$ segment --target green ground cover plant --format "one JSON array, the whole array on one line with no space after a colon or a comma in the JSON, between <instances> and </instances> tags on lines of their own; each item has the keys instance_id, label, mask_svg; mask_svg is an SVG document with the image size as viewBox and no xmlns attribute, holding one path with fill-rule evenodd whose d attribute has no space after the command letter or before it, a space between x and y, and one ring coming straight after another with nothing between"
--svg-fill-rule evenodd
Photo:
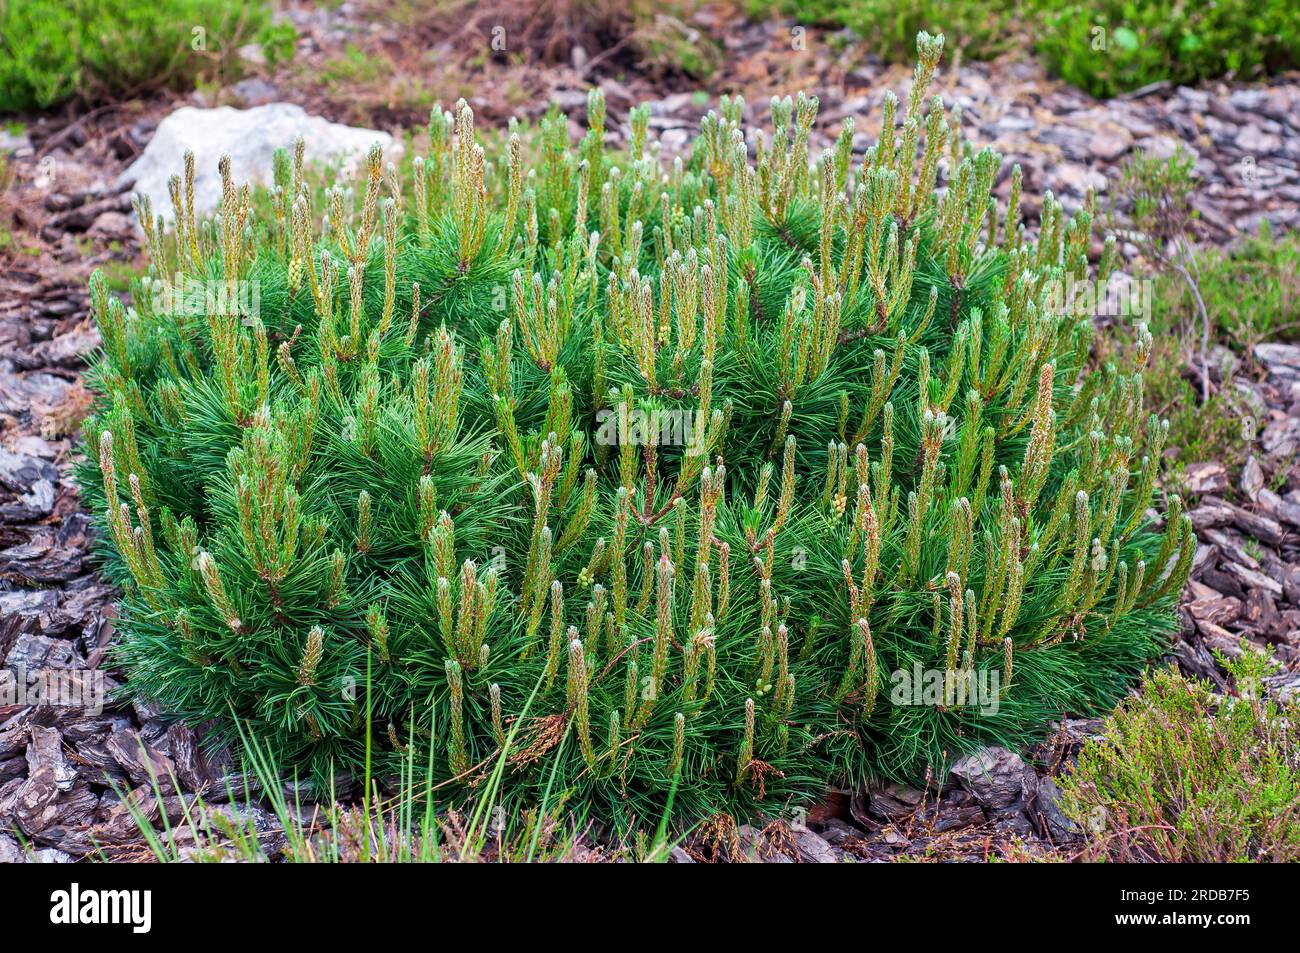
<instances>
[{"instance_id":1,"label":"green ground cover plant","mask_svg":"<svg viewBox=\"0 0 1300 953\"><path fill-rule=\"evenodd\" d=\"M1257 232L1227 247L1207 246L1197 249L1195 268L1200 292L1215 328L1216 338L1242 357L1247 357L1256 344L1268 341L1294 341L1300 338L1300 233L1290 231L1277 236L1265 220ZM1171 325L1190 315L1195 306L1185 285L1171 283L1157 304L1166 309Z\"/></svg>"},{"instance_id":2,"label":"green ground cover plant","mask_svg":"<svg viewBox=\"0 0 1300 953\"><path fill-rule=\"evenodd\" d=\"M708 115L688 156L666 157L648 135L649 109L634 109L625 147L609 144L601 93L590 94L587 132L575 148L559 113L488 154L465 102L430 116L428 148L405 181L373 150L359 185L339 183L315 203L297 150L278 156L270 212L255 216L252 191L226 178L220 214L200 221L190 205L193 158L173 181L174 226L140 203L151 265L128 309L93 277L92 304L105 345L89 376L99 395L80 484L103 520L107 574L124 588L118 655L135 692L232 743L242 728L280 765L327 788L337 773L398 775L410 751L440 800L455 803L488 785L508 811L561 801L620 829L782 808L821 795L829 782L915 776L985 742L1019 745L1063 712L1098 712L1115 703L1161 646L1195 549L1189 518L1156 488L1166 426L1141 414L1149 334L1113 361L1095 366L1091 322L1050 308L1058 283L1090 280L1091 207L1071 219L1048 197L1036 242L1020 224L1018 171L1008 210L990 197L1000 157L967 144L939 98L926 99L943 41L923 34L910 98L885 98L885 136L856 161L849 120L835 147L808 161L816 98L774 99L771 132L748 148L735 98ZM997 673L994 698L952 693L925 705L896 694L892 672L936 670L951 685ZM171 294L180 285L221 292L223 303ZM938 191L941 157L953 171Z\"/></svg>"},{"instance_id":3,"label":"green ground cover plant","mask_svg":"<svg viewBox=\"0 0 1300 953\"><path fill-rule=\"evenodd\" d=\"M1084 745L1074 769L1062 778L1062 810L1090 834L1089 852L1093 859L1111 858L1123 862L1294 862L1300 858L1300 741L1296 735L1300 711L1264 696L1263 680L1276 665L1247 646L1238 659L1219 659L1235 680L1236 697L1215 696L1208 683L1186 680L1170 669L1153 673L1136 696L1125 700L1107 721L1104 737Z\"/></svg>"},{"instance_id":4,"label":"green ground cover plant","mask_svg":"<svg viewBox=\"0 0 1300 953\"><path fill-rule=\"evenodd\" d=\"M248 4L226 0L174 0L162 5L141 0L3 0L0 4L0 114L48 108L76 96L91 102L130 96L161 87L193 85L200 76L217 73L226 80L236 50L243 44L265 39L277 54L284 54L285 28L271 25L269 6L260 2Z\"/></svg>"},{"instance_id":5,"label":"green ground cover plant","mask_svg":"<svg viewBox=\"0 0 1300 953\"><path fill-rule=\"evenodd\" d=\"M1189 200L1197 187L1192 156L1181 149L1165 159L1138 154L1125 163L1116 187L1111 225L1136 244L1150 272L1151 288L1149 322L1155 341L1147 384L1148 403L1157 415L1170 421L1171 443L1181 462L1220 461L1226 465L1233 483L1256 438L1262 411L1233 382L1234 374L1249 373L1255 366L1254 345L1266 341L1295 340L1300 324L1300 236L1293 232L1275 236L1266 221L1257 232L1225 248L1195 244L1193 230L1196 214ZM1133 341L1134 326L1121 320L1108 337L1103 349L1121 349ZM1210 386L1211 376L1218 376L1218 386Z\"/></svg>"},{"instance_id":6,"label":"green ground cover plant","mask_svg":"<svg viewBox=\"0 0 1300 953\"><path fill-rule=\"evenodd\" d=\"M965 0L911 4L880 0L781 0L776 9L803 22L852 28L877 54L899 62L910 55L910 38L920 29L948 31L966 56L987 60L1025 42L1039 53L1052 73L1098 97L1110 96L1160 81L1184 84L1230 75L1244 80L1277 73L1300 66L1300 7L1289 0L1222 0L1212 3L1192 3L1176 0L1135 3L1125 0L1080 3L1069 0ZM755 16L772 12L774 4L758 0L749 5Z\"/></svg>"},{"instance_id":7,"label":"green ground cover plant","mask_svg":"<svg viewBox=\"0 0 1300 953\"><path fill-rule=\"evenodd\" d=\"M953 2L938 0L919 0L915 3L901 3L893 0L762 0L750 0L748 8L752 16L770 16L774 10L808 24L852 29L876 54L896 62L909 62L914 54L917 32L942 30L950 47L973 59L991 59L1018 44L1018 31L1023 29L1023 4L1012 0L960 0Z\"/></svg>"},{"instance_id":8,"label":"green ground cover plant","mask_svg":"<svg viewBox=\"0 0 1300 953\"><path fill-rule=\"evenodd\" d=\"M1111 96L1162 80L1181 85L1230 75L1239 79L1253 79L1300 66L1300 7L1289 0L1225 0L1211 3L1195 3L1176 0L1135 3L1123 0L1080 3L1073 0L1035 0L1036 21L1033 43L1053 73L1098 97Z\"/></svg>"},{"instance_id":9,"label":"green ground cover plant","mask_svg":"<svg viewBox=\"0 0 1300 953\"><path fill-rule=\"evenodd\" d=\"M1199 247L1191 255L1191 269L1210 321L1210 346L1222 346L1217 371L1222 382L1203 402L1198 371L1201 334L1196 298L1182 278L1161 274L1156 278L1150 327L1156 338L1147 388L1149 407L1170 422L1170 444L1179 449L1179 462L1220 461L1226 465L1233 484L1261 429L1260 411L1233 383L1234 376L1248 376L1256 365L1253 346L1264 341L1293 341L1300 337L1300 237L1293 233L1275 237L1265 224L1258 233L1228 248Z\"/></svg>"}]
</instances>

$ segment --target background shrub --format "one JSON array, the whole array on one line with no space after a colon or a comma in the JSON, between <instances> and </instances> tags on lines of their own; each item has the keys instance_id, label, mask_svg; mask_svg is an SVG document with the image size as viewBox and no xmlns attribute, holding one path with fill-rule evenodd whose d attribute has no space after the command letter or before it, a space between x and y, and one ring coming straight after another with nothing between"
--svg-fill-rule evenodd
<instances>
[{"instance_id":1,"label":"background shrub","mask_svg":"<svg viewBox=\"0 0 1300 953\"><path fill-rule=\"evenodd\" d=\"M911 4L880 0L780 0L775 8L806 23L851 27L878 54L897 61L908 58L910 38L918 30L944 30L969 57L987 60L1025 42L1042 56L1050 72L1102 98L1163 80L1180 85L1228 75L1245 80L1300 67L1300 6L1289 0L1222 0L1200 3L1177 0L1074 2L1070 0L967 0ZM757 0L749 8L756 13L772 11L774 5Z\"/></svg>"},{"instance_id":2,"label":"background shrub","mask_svg":"<svg viewBox=\"0 0 1300 953\"><path fill-rule=\"evenodd\" d=\"M74 96L94 100L136 95L153 87L191 85L200 74L218 72L240 45L253 41L270 24L268 7L260 1L248 4L231 0L174 0L162 5L141 0L0 0L0 112L18 112L50 107ZM203 31L203 50L194 49L196 27Z\"/></svg>"},{"instance_id":3,"label":"background shrub","mask_svg":"<svg viewBox=\"0 0 1300 953\"><path fill-rule=\"evenodd\" d=\"M91 302L106 345L91 375L100 396L82 488L104 520L108 574L125 587L119 655L134 691L231 741L242 724L280 763L326 783L333 773L424 765L443 796L455 799L489 776L512 807L561 800L624 827L661 817L769 810L821 794L831 780L915 776L987 741L1016 745L1062 714L1109 707L1161 646L1196 543L1176 497L1160 527L1149 523L1165 426L1140 414L1147 334L1121 360L1093 365L1091 322L1050 308L1058 284L1089 279L1090 209L1071 219L1048 197L1036 244L1021 229L1017 187L1005 216L990 199L1000 157L962 142L940 100L925 100L943 40L920 36L921 61L908 102L885 98L887 136L854 166L851 121L810 172L807 153L817 100L774 100L772 132L751 161L736 99L707 116L689 156L669 164L648 137L649 108L633 110L626 151L607 147L601 94L590 95L587 133L575 149L559 113L490 158L479 144L467 104L431 115L428 148L401 189L375 149L360 187L337 186L314 203L297 156L279 155L270 212L255 216L251 193L226 177L221 216L201 224L187 208L193 160L177 180L174 232L142 204L151 268L129 311L94 277ZM915 669L957 679L1000 676L989 696L916 697L897 684ZM220 307L160 293L176 275L206 291L258 287L257 307ZM942 197L935 184L944 154L954 170Z\"/></svg>"},{"instance_id":4,"label":"background shrub","mask_svg":"<svg viewBox=\"0 0 1300 953\"><path fill-rule=\"evenodd\" d=\"M1018 33L1023 29L1022 4L1016 0L918 0L914 3L904 3L893 0L780 0L775 6L784 14L810 24L851 29L876 53L891 60L907 62L913 57L916 36L920 31L943 32L949 47L975 59L989 59L1011 49L1018 42ZM749 8L752 14L760 16L770 14L774 6L771 0L751 0Z\"/></svg>"},{"instance_id":5,"label":"background shrub","mask_svg":"<svg viewBox=\"0 0 1300 953\"><path fill-rule=\"evenodd\" d=\"M1192 3L1181 0L1135 3L1124 0L1091 0L1085 3L1036 0L1039 18L1033 42L1050 69L1065 80L1097 96L1109 96L1162 80L1181 85L1230 74L1244 80L1300 66L1300 6L1289 0L1222 0L1206 3Z\"/></svg>"}]
</instances>

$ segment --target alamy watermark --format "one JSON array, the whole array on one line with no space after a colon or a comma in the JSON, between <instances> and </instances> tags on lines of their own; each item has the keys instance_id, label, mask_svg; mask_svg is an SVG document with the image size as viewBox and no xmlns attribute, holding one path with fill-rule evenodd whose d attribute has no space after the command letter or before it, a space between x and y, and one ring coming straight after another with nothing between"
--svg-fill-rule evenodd
<instances>
[{"instance_id":1,"label":"alamy watermark","mask_svg":"<svg viewBox=\"0 0 1300 953\"><path fill-rule=\"evenodd\" d=\"M635 445L640 446L651 444L664 447L683 447L687 456L696 456L705 452L705 427L700 412L687 409L631 408L623 401L614 408L603 408L596 413L597 430L594 441L601 446Z\"/></svg>"},{"instance_id":2,"label":"alamy watermark","mask_svg":"<svg viewBox=\"0 0 1300 953\"><path fill-rule=\"evenodd\" d=\"M49 920L53 925L128 925L136 935L149 933L152 925L152 890L126 889L117 890L83 888L76 882L72 882L67 890L56 890L51 893Z\"/></svg>"},{"instance_id":3,"label":"alamy watermark","mask_svg":"<svg viewBox=\"0 0 1300 953\"><path fill-rule=\"evenodd\" d=\"M10 668L0 669L0 708L15 706L20 707L45 706L80 709L93 716L102 713L105 702L105 674L99 669L58 669L48 668L29 671L24 664L18 663Z\"/></svg>"},{"instance_id":4,"label":"alamy watermark","mask_svg":"<svg viewBox=\"0 0 1300 953\"><path fill-rule=\"evenodd\" d=\"M994 715L999 711L1002 686L1002 673L997 669L978 670L924 669L918 661L909 669L897 669L891 675L891 703L897 706L925 706L943 708L975 707L984 716Z\"/></svg>"},{"instance_id":5,"label":"alamy watermark","mask_svg":"<svg viewBox=\"0 0 1300 953\"><path fill-rule=\"evenodd\" d=\"M175 317L233 316L249 321L260 316L260 283L256 280L201 280L177 273L172 280L155 280L149 290L154 311L159 314Z\"/></svg>"},{"instance_id":6,"label":"alamy watermark","mask_svg":"<svg viewBox=\"0 0 1300 953\"><path fill-rule=\"evenodd\" d=\"M1045 289L1045 303L1049 310L1058 314L1069 314L1080 317L1144 318L1152 313L1154 281L1147 279L1136 279L1117 274L1105 282L1092 280L1070 281L1049 281Z\"/></svg>"}]
</instances>

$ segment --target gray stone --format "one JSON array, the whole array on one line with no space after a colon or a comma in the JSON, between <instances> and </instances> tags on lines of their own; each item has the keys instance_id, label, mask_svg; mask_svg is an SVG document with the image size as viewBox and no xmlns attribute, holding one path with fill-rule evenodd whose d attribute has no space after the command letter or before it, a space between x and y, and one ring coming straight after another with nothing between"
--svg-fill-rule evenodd
<instances>
[{"instance_id":1,"label":"gray stone","mask_svg":"<svg viewBox=\"0 0 1300 953\"><path fill-rule=\"evenodd\" d=\"M1260 110L1267 101L1267 92L1261 89L1253 88L1233 90L1228 97L1229 104L1235 108L1247 112L1254 112Z\"/></svg>"},{"instance_id":2,"label":"gray stone","mask_svg":"<svg viewBox=\"0 0 1300 953\"><path fill-rule=\"evenodd\" d=\"M771 842L762 831L750 825L742 825L737 828L737 837L741 850L749 862L773 863L795 863L794 859L783 852L780 848L785 845Z\"/></svg>"},{"instance_id":3,"label":"gray stone","mask_svg":"<svg viewBox=\"0 0 1300 953\"><path fill-rule=\"evenodd\" d=\"M252 77L237 82L231 89L232 95L245 107L261 106L275 101L280 92L274 85L261 78Z\"/></svg>"},{"instance_id":4,"label":"gray stone","mask_svg":"<svg viewBox=\"0 0 1300 953\"><path fill-rule=\"evenodd\" d=\"M1004 836L1025 837L1031 834L1035 828L1029 818L1022 813L1016 812L1009 812L999 816L991 825L992 830Z\"/></svg>"},{"instance_id":5,"label":"gray stone","mask_svg":"<svg viewBox=\"0 0 1300 953\"><path fill-rule=\"evenodd\" d=\"M32 514L45 515L52 511L55 500L55 492L54 485L48 480L42 479L34 482L29 493L19 495L18 499Z\"/></svg>"},{"instance_id":6,"label":"gray stone","mask_svg":"<svg viewBox=\"0 0 1300 953\"><path fill-rule=\"evenodd\" d=\"M1051 174L1052 184L1062 191L1080 196L1084 195L1090 187L1098 192L1106 191L1107 181L1103 174L1084 165L1067 162L1062 162L1053 168Z\"/></svg>"},{"instance_id":7,"label":"gray stone","mask_svg":"<svg viewBox=\"0 0 1300 953\"><path fill-rule=\"evenodd\" d=\"M1036 775L1017 754L999 746L990 746L962 758L953 765L951 772L982 807L989 811L1001 812L1029 802L1036 788Z\"/></svg>"},{"instance_id":8,"label":"gray stone","mask_svg":"<svg viewBox=\"0 0 1300 953\"><path fill-rule=\"evenodd\" d=\"M23 863L27 860L17 841L13 837L0 832L0 864L8 864Z\"/></svg>"},{"instance_id":9,"label":"gray stone","mask_svg":"<svg viewBox=\"0 0 1300 953\"><path fill-rule=\"evenodd\" d=\"M1158 135L1142 137L1135 144L1138 150L1146 152L1158 159L1168 159L1175 153L1180 146L1194 157L1198 155L1196 150L1186 143L1167 135Z\"/></svg>"},{"instance_id":10,"label":"gray stone","mask_svg":"<svg viewBox=\"0 0 1300 953\"><path fill-rule=\"evenodd\" d=\"M1132 143L1132 137L1128 131L1122 127L1114 124L1107 124L1096 130L1089 145L1089 152L1093 157L1106 161L1114 161L1127 152Z\"/></svg>"},{"instance_id":11,"label":"gray stone","mask_svg":"<svg viewBox=\"0 0 1300 953\"><path fill-rule=\"evenodd\" d=\"M1275 134L1264 131L1257 125L1253 123L1242 128L1236 136L1235 143L1238 148L1251 155L1265 155L1275 153L1282 145L1282 138Z\"/></svg>"},{"instance_id":12,"label":"gray stone","mask_svg":"<svg viewBox=\"0 0 1300 953\"><path fill-rule=\"evenodd\" d=\"M1027 116L1008 114L999 118L994 126L994 131L999 134L1017 132L1029 132L1038 125L1033 119Z\"/></svg>"},{"instance_id":13,"label":"gray stone","mask_svg":"<svg viewBox=\"0 0 1300 953\"><path fill-rule=\"evenodd\" d=\"M61 734L55 729L33 725L26 755L30 773L34 773L43 767L48 767L57 789L63 793L71 790L77 778L77 772L68 762L64 755Z\"/></svg>"},{"instance_id":14,"label":"gray stone","mask_svg":"<svg viewBox=\"0 0 1300 953\"><path fill-rule=\"evenodd\" d=\"M27 633L19 635L5 660L6 666L11 669L23 668L29 672L50 668L63 669L76 667L78 662L71 643L65 640ZM57 593L51 590L18 590L11 593L0 594L0 614L11 608L18 614L27 617L37 616L44 612L52 612L57 606ZM41 602L34 606L8 600L26 595L41 597Z\"/></svg>"},{"instance_id":15,"label":"gray stone","mask_svg":"<svg viewBox=\"0 0 1300 953\"><path fill-rule=\"evenodd\" d=\"M171 176L182 173L184 152L193 151L196 159L195 206L200 214L214 210L220 202L222 186L217 164L223 154L229 154L234 182L269 182L275 150L292 147L299 135L306 141L306 159L312 163L339 164L346 175L354 172L373 143L379 142L390 160L399 157L404 147L386 132L337 124L309 114L299 106L280 102L243 110L227 107L209 109L182 107L163 119L145 150L118 178L119 186L134 181L136 192L149 196L154 212L170 219L172 212L167 183Z\"/></svg>"},{"instance_id":16,"label":"gray stone","mask_svg":"<svg viewBox=\"0 0 1300 953\"><path fill-rule=\"evenodd\" d=\"M871 790L867 811L871 816L888 821L896 821L911 815L921 804L924 794L921 790L892 782L881 788Z\"/></svg>"},{"instance_id":17,"label":"gray stone","mask_svg":"<svg viewBox=\"0 0 1300 953\"><path fill-rule=\"evenodd\" d=\"M1263 471L1256 457L1252 454L1248 458L1243 468L1241 476L1241 489L1246 496L1253 501L1257 500L1265 482Z\"/></svg>"},{"instance_id":18,"label":"gray stone","mask_svg":"<svg viewBox=\"0 0 1300 953\"><path fill-rule=\"evenodd\" d=\"M1255 345L1254 352L1256 358L1268 366L1271 373L1289 374L1293 376L1300 371L1300 346L1284 343L1266 342Z\"/></svg>"},{"instance_id":19,"label":"gray stone","mask_svg":"<svg viewBox=\"0 0 1300 953\"><path fill-rule=\"evenodd\" d=\"M668 129L661 134L660 140L666 153L670 155L678 155L684 153L689 139L689 132L685 129Z\"/></svg>"},{"instance_id":20,"label":"gray stone","mask_svg":"<svg viewBox=\"0 0 1300 953\"><path fill-rule=\"evenodd\" d=\"M1189 492L1198 495L1224 492L1228 486L1228 476L1227 471L1223 464L1215 461L1188 463L1184 470L1184 481Z\"/></svg>"},{"instance_id":21,"label":"gray stone","mask_svg":"<svg viewBox=\"0 0 1300 953\"><path fill-rule=\"evenodd\" d=\"M246 64L253 66L265 66L267 61L265 53L261 45L257 43L249 43L238 48L237 53L238 57Z\"/></svg>"},{"instance_id":22,"label":"gray stone","mask_svg":"<svg viewBox=\"0 0 1300 953\"><path fill-rule=\"evenodd\" d=\"M839 859L830 844L819 835L805 828L794 831L795 846L801 862L806 863L838 863Z\"/></svg>"},{"instance_id":23,"label":"gray stone","mask_svg":"<svg viewBox=\"0 0 1300 953\"><path fill-rule=\"evenodd\" d=\"M1300 672L1290 672L1266 677L1264 681L1267 688L1276 698L1284 703L1291 704L1300 703Z\"/></svg>"},{"instance_id":24,"label":"gray stone","mask_svg":"<svg viewBox=\"0 0 1300 953\"><path fill-rule=\"evenodd\" d=\"M1300 444L1300 419L1289 417L1271 422L1265 429L1260 438L1261 446L1268 455L1278 457L1288 457L1295 453Z\"/></svg>"},{"instance_id":25,"label":"gray stone","mask_svg":"<svg viewBox=\"0 0 1300 953\"><path fill-rule=\"evenodd\" d=\"M21 157L32 153L32 145L27 132L23 129L13 133L8 128L0 127L0 153L11 153Z\"/></svg>"},{"instance_id":26,"label":"gray stone","mask_svg":"<svg viewBox=\"0 0 1300 953\"><path fill-rule=\"evenodd\" d=\"M88 230L88 234L95 236L115 237L130 233L132 229L132 223L129 216L121 212L111 210L102 213L95 219Z\"/></svg>"},{"instance_id":27,"label":"gray stone","mask_svg":"<svg viewBox=\"0 0 1300 953\"><path fill-rule=\"evenodd\" d=\"M1092 137L1088 131L1062 124L1044 127L1037 136L1041 141L1058 146L1066 159L1080 162L1087 160Z\"/></svg>"},{"instance_id":28,"label":"gray stone","mask_svg":"<svg viewBox=\"0 0 1300 953\"><path fill-rule=\"evenodd\" d=\"M58 469L48 462L40 459L12 453L0 447L0 485L19 493L30 491L36 482L40 481L53 482L59 479ZM14 412L17 408L7 407L7 411Z\"/></svg>"},{"instance_id":29,"label":"gray stone","mask_svg":"<svg viewBox=\"0 0 1300 953\"><path fill-rule=\"evenodd\" d=\"M1185 102L1194 110L1204 112L1209 106L1209 95L1204 91L1185 86L1179 86L1176 91L1179 98Z\"/></svg>"},{"instance_id":30,"label":"gray stone","mask_svg":"<svg viewBox=\"0 0 1300 953\"><path fill-rule=\"evenodd\" d=\"M1057 844L1080 840L1082 831L1076 824L1064 815L1058 803L1062 791L1051 777L1044 777L1039 782L1037 805L1039 821L1043 828L1043 833L1051 838Z\"/></svg>"},{"instance_id":31,"label":"gray stone","mask_svg":"<svg viewBox=\"0 0 1300 953\"><path fill-rule=\"evenodd\" d=\"M935 834L982 824L987 820L985 811L976 798L970 791L959 789L918 813L917 818L922 821L931 825Z\"/></svg>"},{"instance_id":32,"label":"gray stone","mask_svg":"<svg viewBox=\"0 0 1300 953\"><path fill-rule=\"evenodd\" d=\"M10 592L0 592L0 618L6 618L12 615L29 620L45 620L58 609L58 593L52 590L15 590ZM20 636L8 659L8 665L13 668L20 662L26 663L26 651L21 647L25 636ZM50 654L62 657L65 653L70 656L71 652L71 644L54 638L43 640L52 643ZM42 666L27 664L28 669L34 669Z\"/></svg>"},{"instance_id":33,"label":"gray stone","mask_svg":"<svg viewBox=\"0 0 1300 953\"><path fill-rule=\"evenodd\" d=\"M843 847L846 843L856 840L862 839L864 833L841 819L832 817L822 823L820 834L825 841L834 847Z\"/></svg>"}]
</instances>

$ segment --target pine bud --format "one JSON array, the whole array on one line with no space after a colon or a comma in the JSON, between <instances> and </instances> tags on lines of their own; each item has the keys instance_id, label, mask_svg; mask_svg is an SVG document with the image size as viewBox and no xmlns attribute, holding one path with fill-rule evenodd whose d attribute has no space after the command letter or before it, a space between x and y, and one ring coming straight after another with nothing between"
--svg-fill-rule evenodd
<instances>
[{"instance_id":1,"label":"pine bud","mask_svg":"<svg viewBox=\"0 0 1300 953\"><path fill-rule=\"evenodd\" d=\"M426 474L420 477L418 488L418 526L419 538L422 542L430 540L434 527L437 514L436 503L436 491L432 478Z\"/></svg>"},{"instance_id":2,"label":"pine bud","mask_svg":"<svg viewBox=\"0 0 1300 953\"><path fill-rule=\"evenodd\" d=\"M682 712L677 712L674 721L674 737L672 754L668 769L669 779L677 777L683 765L685 716Z\"/></svg>"},{"instance_id":3,"label":"pine bud","mask_svg":"<svg viewBox=\"0 0 1300 953\"><path fill-rule=\"evenodd\" d=\"M558 579L550 584L551 623L547 662L545 671L546 687L549 689L558 670L562 648L564 643L565 628L563 618L563 585Z\"/></svg>"},{"instance_id":4,"label":"pine bud","mask_svg":"<svg viewBox=\"0 0 1300 953\"><path fill-rule=\"evenodd\" d=\"M382 662L387 663L391 661L389 649L389 630L387 618L379 604L371 604L367 612L366 623L369 634Z\"/></svg>"},{"instance_id":5,"label":"pine bud","mask_svg":"<svg viewBox=\"0 0 1300 953\"><path fill-rule=\"evenodd\" d=\"M369 553L371 546L371 497L367 491L361 490L358 495L358 510L356 544L357 551L363 554Z\"/></svg>"},{"instance_id":6,"label":"pine bud","mask_svg":"<svg viewBox=\"0 0 1300 953\"><path fill-rule=\"evenodd\" d=\"M448 658L445 662L445 670L449 688L451 733L449 741L449 765L454 775L464 774L469 768L469 758L467 753L464 729L463 699L463 687L461 667L455 659Z\"/></svg>"},{"instance_id":7,"label":"pine bud","mask_svg":"<svg viewBox=\"0 0 1300 953\"><path fill-rule=\"evenodd\" d=\"M345 571L346 565L344 553L336 549L330 555L330 577L326 600L326 605L331 608L336 607L347 595L345 583Z\"/></svg>"},{"instance_id":8,"label":"pine bud","mask_svg":"<svg viewBox=\"0 0 1300 953\"><path fill-rule=\"evenodd\" d=\"M298 681L300 685L309 687L314 684L318 667L323 657L324 643L324 631L318 626L313 626L309 632L306 645L301 658L298 671Z\"/></svg>"},{"instance_id":9,"label":"pine bud","mask_svg":"<svg viewBox=\"0 0 1300 953\"><path fill-rule=\"evenodd\" d=\"M1001 694L1005 695L1011 685L1014 659L1014 647L1010 636L1003 639L1004 660L1003 685Z\"/></svg>"},{"instance_id":10,"label":"pine bud","mask_svg":"<svg viewBox=\"0 0 1300 953\"><path fill-rule=\"evenodd\" d=\"M755 706L753 698L747 698L745 704L745 714L743 735L738 755L735 781L736 787L744 784L750 774L754 758Z\"/></svg>"},{"instance_id":11,"label":"pine bud","mask_svg":"<svg viewBox=\"0 0 1300 953\"><path fill-rule=\"evenodd\" d=\"M588 676L585 663L583 646L576 627L571 626L568 631L569 641L569 668L568 691L569 705L574 711L582 754L589 767L593 767L596 759L591 740L588 689Z\"/></svg>"},{"instance_id":12,"label":"pine bud","mask_svg":"<svg viewBox=\"0 0 1300 953\"><path fill-rule=\"evenodd\" d=\"M218 614L232 631L238 633L242 630L242 624L224 588L218 568L210 554L205 551L198 555L198 568L209 598Z\"/></svg>"},{"instance_id":13,"label":"pine bud","mask_svg":"<svg viewBox=\"0 0 1300 953\"><path fill-rule=\"evenodd\" d=\"M608 735L608 747L606 757L609 762L608 773L612 775L616 769L621 741L621 723L619 710L615 709L610 712Z\"/></svg>"},{"instance_id":14,"label":"pine bud","mask_svg":"<svg viewBox=\"0 0 1300 953\"><path fill-rule=\"evenodd\" d=\"M501 699L501 689L499 684L493 683L489 688L490 707L493 733L499 745L504 746L506 742L506 735L503 722Z\"/></svg>"}]
</instances>

